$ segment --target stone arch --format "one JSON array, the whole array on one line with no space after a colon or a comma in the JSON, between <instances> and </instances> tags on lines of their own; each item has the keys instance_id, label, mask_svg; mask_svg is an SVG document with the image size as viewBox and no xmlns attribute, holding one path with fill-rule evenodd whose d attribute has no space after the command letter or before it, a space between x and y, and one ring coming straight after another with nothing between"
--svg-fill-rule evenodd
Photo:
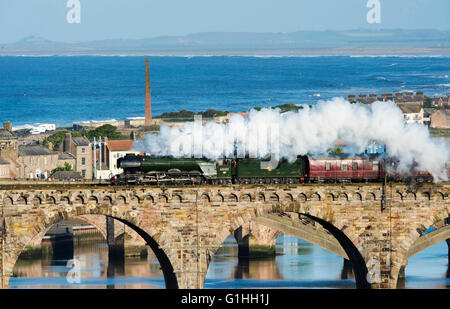
<instances>
[{"instance_id":1,"label":"stone arch","mask_svg":"<svg viewBox=\"0 0 450 309\"><path fill-rule=\"evenodd\" d=\"M345 192L341 192L338 197L338 200L341 201L348 201L348 196Z\"/></svg>"},{"instance_id":2,"label":"stone arch","mask_svg":"<svg viewBox=\"0 0 450 309\"><path fill-rule=\"evenodd\" d=\"M416 194L414 192L408 191L406 194L405 199L408 200L416 200Z\"/></svg>"},{"instance_id":3,"label":"stone arch","mask_svg":"<svg viewBox=\"0 0 450 309\"><path fill-rule=\"evenodd\" d=\"M252 198L250 194L244 194L239 197L239 201L244 202L252 202Z\"/></svg>"},{"instance_id":4,"label":"stone arch","mask_svg":"<svg viewBox=\"0 0 450 309\"><path fill-rule=\"evenodd\" d=\"M437 193L433 194L432 199L435 200L444 200L444 194L441 192L435 192Z\"/></svg>"},{"instance_id":5,"label":"stone arch","mask_svg":"<svg viewBox=\"0 0 450 309\"><path fill-rule=\"evenodd\" d=\"M362 201L362 197L361 193L357 192L353 193L353 200L358 201Z\"/></svg>"},{"instance_id":6,"label":"stone arch","mask_svg":"<svg viewBox=\"0 0 450 309\"><path fill-rule=\"evenodd\" d=\"M182 196L178 194L174 194L172 197L171 202L174 203L182 203L183 199L182 201Z\"/></svg>"},{"instance_id":7,"label":"stone arch","mask_svg":"<svg viewBox=\"0 0 450 309\"><path fill-rule=\"evenodd\" d=\"M205 203L209 203L211 200L209 194L208 196L208 192L207 194L206 192L202 194L200 198L201 201Z\"/></svg>"},{"instance_id":8,"label":"stone arch","mask_svg":"<svg viewBox=\"0 0 450 309\"><path fill-rule=\"evenodd\" d=\"M112 205L112 198L109 196L107 195L103 197L102 204L105 205Z\"/></svg>"},{"instance_id":9,"label":"stone arch","mask_svg":"<svg viewBox=\"0 0 450 309\"><path fill-rule=\"evenodd\" d=\"M321 197L319 193L317 192L315 192L311 194L310 199L312 201L320 201L321 199Z\"/></svg>"},{"instance_id":10,"label":"stone arch","mask_svg":"<svg viewBox=\"0 0 450 309\"><path fill-rule=\"evenodd\" d=\"M239 201L237 195L233 193L231 193L228 197L228 202L237 202Z\"/></svg>"},{"instance_id":11,"label":"stone arch","mask_svg":"<svg viewBox=\"0 0 450 309\"><path fill-rule=\"evenodd\" d=\"M394 199L403 200L403 194L399 191L396 192L392 195L394 195Z\"/></svg>"},{"instance_id":12,"label":"stone arch","mask_svg":"<svg viewBox=\"0 0 450 309\"><path fill-rule=\"evenodd\" d=\"M301 202L305 202L307 201L307 197L304 193L300 193L298 196L298 201Z\"/></svg>"},{"instance_id":13,"label":"stone arch","mask_svg":"<svg viewBox=\"0 0 450 309\"><path fill-rule=\"evenodd\" d=\"M178 288L178 284L177 277L171 262L169 256L158 242L160 237L159 233L151 228L150 231L146 231L139 227L136 219L129 215L129 211L119 216L111 216L107 207L98 207L94 208L89 211L82 207L78 207L70 211L66 210L60 211L50 211L42 217L37 217L34 226L19 235L11 236L15 238L18 246L8 253L9 258L6 262L5 269L9 269L8 273L4 274L7 278L6 285L7 286L15 264L21 253L28 244L39 234L47 231L55 224L65 219L91 214L109 216L123 223L132 229L141 236L154 252L160 264L164 277L167 289L174 289Z\"/></svg>"},{"instance_id":14,"label":"stone arch","mask_svg":"<svg viewBox=\"0 0 450 309\"><path fill-rule=\"evenodd\" d=\"M22 195L17 199L16 204L21 205L27 205L28 201L26 197Z\"/></svg>"},{"instance_id":15,"label":"stone arch","mask_svg":"<svg viewBox=\"0 0 450 309\"><path fill-rule=\"evenodd\" d=\"M78 205L82 204L81 205L85 204L85 197L81 195L77 195L74 201L74 204L80 204Z\"/></svg>"},{"instance_id":16,"label":"stone arch","mask_svg":"<svg viewBox=\"0 0 450 309\"><path fill-rule=\"evenodd\" d=\"M259 192L257 196L257 201L261 202L265 202L266 200L266 198L263 192Z\"/></svg>"},{"instance_id":17,"label":"stone arch","mask_svg":"<svg viewBox=\"0 0 450 309\"><path fill-rule=\"evenodd\" d=\"M271 194L269 198L270 201L273 202L279 202L280 199L278 194L274 192L274 193Z\"/></svg>"},{"instance_id":18,"label":"stone arch","mask_svg":"<svg viewBox=\"0 0 450 309\"><path fill-rule=\"evenodd\" d=\"M154 197L150 194L147 194L144 199L146 202L154 203L155 201Z\"/></svg>"},{"instance_id":19,"label":"stone arch","mask_svg":"<svg viewBox=\"0 0 450 309\"><path fill-rule=\"evenodd\" d=\"M371 288L371 284L367 280L368 270L364 259L359 251L350 239L340 230L332 224L320 218L307 214L302 213L301 215L305 216L314 221L318 223L335 237L338 241L346 253L350 260L352 265L355 276L356 284L357 288L365 288L363 289Z\"/></svg>"},{"instance_id":20,"label":"stone arch","mask_svg":"<svg viewBox=\"0 0 450 309\"><path fill-rule=\"evenodd\" d=\"M376 196L375 193L371 192L368 192L366 195L365 200L370 201L374 201L376 200Z\"/></svg>"},{"instance_id":21,"label":"stone arch","mask_svg":"<svg viewBox=\"0 0 450 309\"><path fill-rule=\"evenodd\" d=\"M60 203L66 205L72 204L71 203L70 198L67 196L62 196L60 199Z\"/></svg>"},{"instance_id":22,"label":"stone arch","mask_svg":"<svg viewBox=\"0 0 450 309\"><path fill-rule=\"evenodd\" d=\"M284 200L288 202L293 202L294 200L294 198L292 194L288 193L284 196Z\"/></svg>"},{"instance_id":23,"label":"stone arch","mask_svg":"<svg viewBox=\"0 0 450 309\"><path fill-rule=\"evenodd\" d=\"M422 193L418 194L418 198L422 200L429 200L431 199L431 195L430 192L426 191L423 191L425 192L420 192Z\"/></svg>"},{"instance_id":24,"label":"stone arch","mask_svg":"<svg viewBox=\"0 0 450 309\"><path fill-rule=\"evenodd\" d=\"M421 236L416 239L409 249L406 255L406 259L408 259L416 254L445 240L450 239L450 226L447 225Z\"/></svg>"},{"instance_id":25,"label":"stone arch","mask_svg":"<svg viewBox=\"0 0 450 309\"><path fill-rule=\"evenodd\" d=\"M98 204L99 200L96 196L93 195L88 198L88 202L96 204Z\"/></svg>"},{"instance_id":26,"label":"stone arch","mask_svg":"<svg viewBox=\"0 0 450 309\"><path fill-rule=\"evenodd\" d=\"M56 200L55 197L52 196L48 196L46 200L46 203L49 204L53 205L56 204Z\"/></svg>"},{"instance_id":27,"label":"stone arch","mask_svg":"<svg viewBox=\"0 0 450 309\"><path fill-rule=\"evenodd\" d=\"M326 201L334 201L335 199L335 197L333 193L327 193L326 196ZM319 199L320 201L320 198Z\"/></svg>"},{"instance_id":28,"label":"stone arch","mask_svg":"<svg viewBox=\"0 0 450 309\"><path fill-rule=\"evenodd\" d=\"M164 204L167 204L169 201L169 199L167 195L163 194L161 194L160 196L159 194L158 203Z\"/></svg>"},{"instance_id":29,"label":"stone arch","mask_svg":"<svg viewBox=\"0 0 450 309\"><path fill-rule=\"evenodd\" d=\"M137 195L132 195L130 199L130 203L135 204L141 204L141 198Z\"/></svg>"},{"instance_id":30,"label":"stone arch","mask_svg":"<svg viewBox=\"0 0 450 309\"><path fill-rule=\"evenodd\" d=\"M39 196L35 196L32 201L33 204L36 205L41 205L42 203L42 198Z\"/></svg>"},{"instance_id":31,"label":"stone arch","mask_svg":"<svg viewBox=\"0 0 450 309\"><path fill-rule=\"evenodd\" d=\"M3 205L8 206L10 206L14 204L13 201L14 200L10 197L9 196L5 197L3 201Z\"/></svg>"},{"instance_id":32,"label":"stone arch","mask_svg":"<svg viewBox=\"0 0 450 309\"><path fill-rule=\"evenodd\" d=\"M220 193L218 193L214 198L215 199L212 201L217 202L221 203L224 202L224 196Z\"/></svg>"},{"instance_id":33,"label":"stone arch","mask_svg":"<svg viewBox=\"0 0 450 309\"><path fill-rule=\"evenodd\" d=\"M120 195L117 199L116 202L119 203L127 204L127 199L124 195Z\"/></svg>"}]
</instances>

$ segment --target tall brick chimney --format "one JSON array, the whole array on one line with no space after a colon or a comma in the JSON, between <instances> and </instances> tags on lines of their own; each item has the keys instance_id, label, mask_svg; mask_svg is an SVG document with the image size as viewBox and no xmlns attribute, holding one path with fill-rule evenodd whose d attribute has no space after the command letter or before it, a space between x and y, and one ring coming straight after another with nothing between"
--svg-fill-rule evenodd
<instances>
[{"instance_id":1,"label":"tall brick chimney","mask_svg":"<svg viewBox=\"0 0 450 309\"><path fill-rule=\"evenodd\" d=\"M66 152L73 154L72 149L72 137L70 132L68 132L65 134L65 138L63 142L63 151Z\"/></svg>"},{"instance_id":2,"label":"tall brick chimney","mask_svg":"<svg viewBox=\"0 0 450 309\"><path fill-rule=\"evenodd\" d=\"M145 126L150 126L152 117L151 110L151 97L150 88L149 69L149 61L147 57L146 59L146 76L145 95Z\"/></svg>"}]
</instances>

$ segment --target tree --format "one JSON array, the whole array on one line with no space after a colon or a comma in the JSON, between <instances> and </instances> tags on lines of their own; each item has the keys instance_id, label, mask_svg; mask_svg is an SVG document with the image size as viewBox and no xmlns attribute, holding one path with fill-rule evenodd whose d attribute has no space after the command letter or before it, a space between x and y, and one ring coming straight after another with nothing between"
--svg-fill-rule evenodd
<instances>
[{"instance_id":1,"label":"tree","mask_svg":"<svg viewBox=\"0 0 450 309\"><path fill-rule=\"evenodd\" d=\"M104 137L108 137L108 139L122 139L123 137L121 133L117 131L117 127L114 126L109 124L105 124L93 130L91 130L83 134L90 140L93 140L94 136L95 138Z\"/></svg>"},{"instance_id":2,"label":"tree","mask_svg":"<svg viewBox=\"0 0 450 309\"><path fill-rule=\"evenodd\" d=\"M434 107L432 105L432 100L431 98L427 98L424 100L423 107L426 108L430 108Z\"/></svg>"},{"instance_id":3,"label":"tree","mask_svg":"<svg viewBox=\"0 0 450 309\"><path fill-rule=\"evenodd\" d=\"M65 162L64 165L64 167L58 167L52 170L51 173L52 174L53 174L58 171L74 171L73 167L67 162Z\"/></svg>"},{"instance_id":4,"label":"tree","mask_svg":"<svg viewBox=\"0 0 450 309\"><path fill-rule=\"evenodd\" d=\"M344 153L343 149L341 147L337 147L333 149L329 149L328 152L328 153L333 154L340 154Z\"/></svg>"},{"instance_id":5,"label":"tree","mask_svg":"<svg viewBox=\"0 0 450 309\"><path fill-rule=\"evenodd\" d=\"M59 151L59 147L63 141L65 137L66 133L68 133L68 131L60 131L48 137L43 141L43 145L47 147L48 147L49 142L51 142L53 146L53 150L58 151ZM72 136L81 136L84 135L80 132L71 132Z\"/></svg>"}]
</instances>

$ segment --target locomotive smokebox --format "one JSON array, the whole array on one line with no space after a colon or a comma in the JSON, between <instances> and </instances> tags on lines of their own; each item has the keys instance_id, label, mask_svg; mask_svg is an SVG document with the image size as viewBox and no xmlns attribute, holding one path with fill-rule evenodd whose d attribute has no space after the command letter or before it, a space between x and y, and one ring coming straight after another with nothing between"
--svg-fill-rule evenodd
<instances>
[{"instance_id":1,"label":"locomotive smokebox","mask_svg":"<svg viewBox=\"0 0 450 309\"><path fill-rule=\"evenodd\" d=\"M127 154L126 156L118 159L117 162L117 167L120 168L140 168L142 164L142 158L141 156L137 156L133 154Z\"/></svg>"}]
</instances>

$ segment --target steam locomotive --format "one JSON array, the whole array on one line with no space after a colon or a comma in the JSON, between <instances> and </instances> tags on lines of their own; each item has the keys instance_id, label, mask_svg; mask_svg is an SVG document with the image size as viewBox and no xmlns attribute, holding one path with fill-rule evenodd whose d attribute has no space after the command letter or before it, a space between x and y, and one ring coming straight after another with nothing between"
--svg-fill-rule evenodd
<instances>
[{"instance_id":1,"label":"steam locomotive","mask_svg":"<svg viewBox=\"0 0 450 309\"><path fill-rule=\"evenodd\" d=\"M298 156L294 162L289 162L284 159L278 162L273 162L269 160L248 158L226 158L213 161L205 159L189 158L156 157L127 154L126 156L118 159L116 166L123 169L123 173L112 178L110 183L119 185L142 184L159 185L166 184L170 185L187 184L286 184L320 182L377 182L384 181L386 175L390 180L405 181L405 176L385 171L394 166L399 162L391 159L385 159L377 155L362 154L358 156L340 155L314 156ZM413 171L406 177L419 182L432 181L432 174Z\"/></svg>"}]
</instances>

